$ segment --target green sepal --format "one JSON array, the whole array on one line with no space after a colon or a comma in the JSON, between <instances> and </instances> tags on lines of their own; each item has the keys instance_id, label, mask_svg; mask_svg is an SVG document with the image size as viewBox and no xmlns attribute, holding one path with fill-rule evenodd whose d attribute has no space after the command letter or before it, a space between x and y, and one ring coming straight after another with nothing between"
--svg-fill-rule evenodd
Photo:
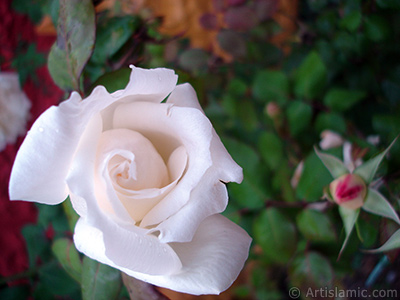
<instances>
[{"instance_id":1,"label":"green sepal","mask_svg":"<svg viewBox=\"0 0 400 300\"><path fill-rule=\"evenodd\" d=\"M320 152L315 146L314 148L315 152L320 159L331 174L335 179L340 177L341 176L349 173L349 171L346 167L343 162L336 157L329 154L327 154Z\"/></svg>"},{"instance_id":2,"label":"green sepal","mask_svg":"<svg viewBox=\"0 0 400 300\"><path fill-rule=\"evenodd\" d=\"M365 202L362 207L367 212L388 218L389 218L400 224L400 220L396 212L392 206L384 196L382 195L377 191L372 189L368 189L368 192L366 197Z\"/></svg>"},{"instance_id":3,"label":"green sepal","mask_svg":"<svg viewBox=\"0 0 400 300\"><path fill-rule=\"evenodd\" d=\"M353 209L344 208L343 206L339 206L339 212L343 222L346 236L338 256L338 260L343 252L348 241L355 224L359 215L360 209L352 210Z\"/></svg>"},{"instance_id":4,"label":"green sepal","mask_svg":"<svg viewBox=\"0 0 400 300\"><path fill-rule=\"evenodd\" d=\"M70 197L69 195L64 201L63 200L62 206L67 218L69 227L72 232L74 231L75 225L79 218L79 216L74 209L71 202Z\"/></svg>"},{"instance_id":5,"label":"green sepal","mask_svg":"<svg viewBox=\"0 0 400 300\"><path fill-rule=\"evenodd\" d=\"M82 263L78 253L73 243L70 239L66 238L59 238L53 242L52 247L52 251L66 272L74 279L80 284L81 279L82 269Z\"/></svg>"},{"instance_id":6,"label":"green sepal","mask_svg":"<svg viewBox=\"0 0 400 300\"><path fill-rule=\"evenodd\" d=\"M399 229L380 247L376 249L369 250L365 250L365 252L372 253L384 252L389 251L393 249L400 248L400 229Z\"/></svg>"},{"instance_id":7,"label":"green sepal","mask_svg":"<svg viewBox=\"0 0 400 300\"><path fill-rule=\"evenodd\" d=\"M396 142L397 138L397 136L390 145L381 153L377 155L373 158L364 163L355 169L353 173L358 175L359 176L365 181L367 185L371 183L382 160L393 145Z\"/></svg>"}]
</instances>

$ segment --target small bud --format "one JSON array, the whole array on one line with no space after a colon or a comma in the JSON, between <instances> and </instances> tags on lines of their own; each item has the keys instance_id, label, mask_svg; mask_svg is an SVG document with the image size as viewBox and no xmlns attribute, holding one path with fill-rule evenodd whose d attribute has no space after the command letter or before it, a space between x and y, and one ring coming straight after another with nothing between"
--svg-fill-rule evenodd
<instances>
[{"instance_id":1,"label":"small bud","mask_svg":"<svg viewBox=\"0 0 400 300\"><path fill-rule=\"evenodd\" d=\"M273 119L281 115L281 110L280 106L276 103L272 101L268 103L266 107L266 112L268 116L272 119Z\"/></svg>"},{"instance_id":2,"label":"small bud","mask_svg":"<svg viewBox=\"0 0 400 300\"><path fill-rule=\"evenodd\" d=\"M324 130L321 134L321 141L319 145L321 149L326 150L332 148L338 147L342 145L344 141L342 137L340 135L333 131L329 130Z\"/></svg>"},{"instance_id":3,"label":"small bud","mask_svg":"<svg viewBox=\"0 0 400 300\"><path fill-rule=\"evenodd\" d=\"M329 190L332 198L337 204L349 209L357 209L361 207L364 203L365 198L367 193L367 187L365 183L361 177L355 174L347 174L338 178L329 184Z\"/></svg>"}]
</instances>

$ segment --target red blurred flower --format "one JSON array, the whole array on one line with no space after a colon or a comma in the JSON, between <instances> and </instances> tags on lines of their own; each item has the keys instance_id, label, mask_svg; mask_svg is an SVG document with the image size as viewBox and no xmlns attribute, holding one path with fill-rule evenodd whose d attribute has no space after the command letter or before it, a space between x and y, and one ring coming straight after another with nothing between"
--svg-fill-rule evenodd
<instances>
[{"instance_id":1,"label":"red blurred flower","mask_svg":"<svg viewBox=\"0 0 400 300\"><path fill-rule=\"evenodd\" d=\"M8 276L23 271L28 267L28 259L24 240L21 234L21 229L25 224L36 222L37 215L35 207L31 203L23 202L9 202L8 187L9 178L13 162L17 151L23 139L21 136L15 144L9 145L0 153L0 255L0 276ZM54 36L38 36L35 32L34 26L30 21L27 16L21 15L12 10L11 5L12 0L2 0L0 3L0 67L2 71L14 71L11 66L13 59L21 45L27 46L31 43L36 43L38 52L48 52L54 40ZM63 94L54 84L47 70L46 66L43 66L27 80L23 87L24 91L32 103L30 114L31 116L27 126L29 128L35 119L46 109L50 106L58 103ZM32 80L33 77L38 80Z\"/></svg>"}]
</instances>

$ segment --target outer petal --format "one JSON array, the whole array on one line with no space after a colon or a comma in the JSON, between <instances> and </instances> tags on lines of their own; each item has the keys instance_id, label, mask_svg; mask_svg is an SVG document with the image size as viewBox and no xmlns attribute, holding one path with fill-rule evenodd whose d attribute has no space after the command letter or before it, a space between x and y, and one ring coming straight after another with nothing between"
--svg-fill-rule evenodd
<instances>
[{"instance_id":1,"label":"outer petal","mask_svg":"<svg viewBox=\"0 0 400 300\"><path fill-rule=\"evenodd\" d=\"M79 95L74 92L69 99L57 107L51 107L40 116L33 125L18 153L12 170L9 189L10 199L33 201L49 204L57 204L63 201L68 195L68 189L65 183L65 179L82 133L92 116L110 105L114 102L133 93L140 94L135 98L150 101L162 101L173 89L177 81L177 77L172 70L162 69L145 70L140 68L132 67L130 81L125 89L111 95L101 86L97 87L88 98L83 101Z\"/></svg>"},{"instance_id":2,"label":"outer petal","mask_svg":"<svg viewBox=\"0 0 400 300\"><path fill-rule=\"evenodd\" d=\"M165 99L171 92L177 84L178 77L173 70L169 69L162 68L152 69L144 69L136 67L131 65L132 72L131 73L129 82L123 93L124 96L134 95L137 99L134 99L137 101L142 100L149 101L159 103Z\"/></svg>"},{"instance_id":3,"label":"outer petal","mask_svg":"<svg viewBox=\"0 0 400 300\"><path fill-rule=\"evenodd\" d=\"M219 179L225 182L229 182L231 181L240 183L243 179L242 170L235 162L227 151L214 129L212 129L213 137L210 151L211 151L213 158L213 165L216 166L222 170L225 177ZM176 87L169 97L167 102L181 107L186 107L195 108L199 110L204 114L204 112L201 107L198 101L196 93L192 86L188 83L177 85Z\"/></svg>"},{"instance_id":4,"label":"outer petal","mask_svg":"<svg viewBox=\"0 0 400 300\"><path fill-rule=\"evenodd\" d=\"M82 119L78 120L75 115L81 99L77 93L73 93L70 99L58 107L51 107L42 114L32 126L18 152L12 171L10 181L9 192L11 200L20 200L35 201L48 204L57 204L63 201L68 195L68 190L64 181L67 173L82 131L82 127L85 125L88 115L84 115Z\"/></svg>"},{"instance_id":5,"label":"outer petal","mask_svg":"<svg viewBox=\"0 0 400 300\"><path fill-rule=\"evenodd\" d=\"M159 239L163 242L174 242L172 241L186 242L191 240L197 228L202 221L209 216L224 211L228 201L228 197L226 187L222 182L241 182L243 177L242 170L234 161L229 154L216 133L214 129L211 130L213 135L209 152L210 151L212 158L212 165L203 176L198 185L190 195L190 201L180 210L151 231L160 231ZM203 112L198 102L196 93L189 83L177 86L170 96L167 102L184 107L190 107L195 108ZM180 225L185 223L185 227Z\"/></svg>"},{"instance_id":6,"label":"outer petal","mask_svg":"<svg viewBox=\"0 0 400 300\"><path fill-rule=\"evenodd\" d=\"M99 215L99 221L103 224L91 225L85 218L80 218L75 227L74 242L78 250L91 258L126 272L131 272L135 271L156 275L169 275L178 272L182 266L181 262L175 251L167 244L159 243L158 239L151 235L145 235L141 229L137 227L135 232L117 225L116 223L103 216Z\"/></svg>"},{"instance_id":7,"label":"outer petal","mask_svg":"<svg viewBox=\"0 0 400 300\"><path fill-rule=\"evenodd\" d=\"M192 241L188 243L170 243L171 246L179 256L183 265L182 272L168 276L151 276L134 272L124 271L129 275L158 286L165 287L176 291L198 295L201 294L218 294L227 289L237 277L247 258L251 240L247 233L241 228L221 215L216 214L209 217L202 222L197 231Z\"/></svg>"},{"instance_id":8,"label":"outer petal","mask_svg":"<svg viewBox=\"0 0 400 300\"><path fill-rule=\"evenodd\" d=\"M193 87L188 83L184 83L184 84L177 85L171 94L168 98L166 102L169 103L176 105L176 106L185 107L195 108L199 110L204 113L204 112L198 100L197 95Z\"/></svg>"}]
</instances>

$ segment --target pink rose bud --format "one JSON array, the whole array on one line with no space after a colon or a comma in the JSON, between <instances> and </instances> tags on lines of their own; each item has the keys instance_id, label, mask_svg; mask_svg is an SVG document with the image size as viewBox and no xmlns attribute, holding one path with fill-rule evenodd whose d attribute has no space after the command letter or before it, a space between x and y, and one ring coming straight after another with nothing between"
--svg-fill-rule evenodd
<instances>
[{"instance_id":1,"label":"pink rose bud","mask_svg":"<svg viewBox=\"0 0 400 300\"><path fill-rule=\"evenodd\" d=\"M355 174L347 174L338 178L329 184L329 188L331 195L333 199L337 204L349 209L355 209L359 208L364 204L364 200L367 192L367 187L365 183L361 177Z\"/></svg>"},{"instance_id":2,"label":"pink rose bud","mask_svg":"<svg viewBox=\"0 0 400 300\"><path fill-rule=\"evenodd\" d=\"M273 119L280 116L281 114L281 110L280 106L276 103L272 101L268 103L266 107L266 112L268 116L272 119Z\"/></svg>"}]
</instances>

